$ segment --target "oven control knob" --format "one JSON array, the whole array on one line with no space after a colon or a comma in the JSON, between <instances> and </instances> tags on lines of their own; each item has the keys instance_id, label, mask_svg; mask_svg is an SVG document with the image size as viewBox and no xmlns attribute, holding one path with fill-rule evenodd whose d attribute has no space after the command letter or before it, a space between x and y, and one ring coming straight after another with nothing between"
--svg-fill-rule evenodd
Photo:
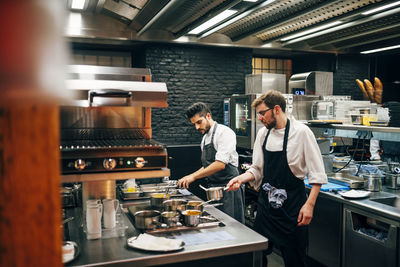
<instances>
[{"instance_id":1,"label":"oven control knob","mask_svg":"<svg viewBox=\"0 0 400 267\"><path fill-rule=\"evenodd\" d=\"M111 170L115 168L117 164L116 160L112 158L107 158L109 159L104 159L103 163L103 167L108 170Z\"/></svg>"},{"instance_id":2,"label":"oven control knob","mask_svg":"<svg viewBox=\"0 0 400 267\"><path fill-rule=\"evenodd\" d=\"M86 162L82 159L77 159L76 161L75 159L74 165L75 169L80 170L81 170L85 169L87 165L86 166Z\"/></svg>"},{"instance_id":3,"label":"oven control knob","mask_svg":"<svg viewBox=\"0 0 400 267\"><path fill-rule=\"evenodd\" d=\"M135 159L135 163L137 164L135 164L137 168L141 168L145 166L144 165L148 162L146 161L145 161L143 157L138 157Z\"/></svg>"}]
</instances>

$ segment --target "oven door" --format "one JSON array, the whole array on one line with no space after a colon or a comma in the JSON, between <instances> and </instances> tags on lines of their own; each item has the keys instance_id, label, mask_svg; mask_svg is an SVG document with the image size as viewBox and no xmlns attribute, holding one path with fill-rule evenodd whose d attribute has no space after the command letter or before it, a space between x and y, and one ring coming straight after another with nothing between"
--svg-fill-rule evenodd
<instances>
[{"instance_id":1,"label":"oven door","mask_svg":"<svg viewBox=\"0 0 400 267\"><path fill-rule=\"evenodd\" d=\"M258 94L248 94L246 95L235 95L231 97L230 104L230 125L231 129L235 132L237 139L237 147L247 149L252 149L257 132L263 125L257 120L255 109L251 107L252 102L260 95Z\"/></svg>"}]
</instances>

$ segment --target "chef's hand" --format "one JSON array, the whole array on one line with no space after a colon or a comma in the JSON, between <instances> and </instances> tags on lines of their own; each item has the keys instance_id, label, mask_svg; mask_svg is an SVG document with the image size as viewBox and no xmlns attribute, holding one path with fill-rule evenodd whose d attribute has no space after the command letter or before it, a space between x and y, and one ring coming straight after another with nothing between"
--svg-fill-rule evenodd
<instances>
[{"instance_id":1,"label":"chef's hand","mask_svg":"<svg viewBox=\"0 0 400 267\"><path fill-rule=\"evenodd\" d=\"M309 225L312 219L313 215L313 210L314 206L306 202L302 207L299 213L298 219L297 221L299 226Z\"/></svg>"},{"instance_id":2,"label":"chef's hand","mask_svg":"<svg viewBox=\"0 0 400 267\"><path fill-rule=\"evenodd\" d=\"M232 178L228 183L226 187L227 187L229 188L225 191L237 191L240 187L242 184L242 182L240 178L238 177L234 177L236 178Z\"/></svg>"},{"instance_id":3,"label":"chef's hand","mask_svg":"<svg viewBox=\"0 0 400 267\"><path fill-rule=\"evenodd\" d=\"M195 180L194 176L190 174L191 175L188 175L178 180L177 186L180 188L183 187L187 189L189 188L189 184L193 182L194 180L195 182Z\"/></svg>"}]
</instances>

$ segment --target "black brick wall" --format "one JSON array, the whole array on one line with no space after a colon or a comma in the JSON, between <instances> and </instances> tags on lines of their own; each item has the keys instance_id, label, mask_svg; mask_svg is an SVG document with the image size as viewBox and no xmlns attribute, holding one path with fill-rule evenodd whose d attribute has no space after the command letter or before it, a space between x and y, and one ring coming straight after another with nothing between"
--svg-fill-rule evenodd
<instances>
[{"instance_id":1,"label":"black brick wall","mask_svg":"<svg viewBox=\"0 0 400 267\"><path fill-rule=\"evenodd\" d=\"M168 89L168 108L152 108L152 120L153 138L168 145L181 144L199 144L202 136L195 131L194 127L186 117L185 112L187 107L193 103L199 101L205 102L210 106L214 120L223 123L223 99L234 94L245 94L245 75L252 72L252 51L248 49L203 47L199 46L149 45L145 48L146 60L146 67L151 69L153 82L166 82Z\"/></svg>"}]
</instances>

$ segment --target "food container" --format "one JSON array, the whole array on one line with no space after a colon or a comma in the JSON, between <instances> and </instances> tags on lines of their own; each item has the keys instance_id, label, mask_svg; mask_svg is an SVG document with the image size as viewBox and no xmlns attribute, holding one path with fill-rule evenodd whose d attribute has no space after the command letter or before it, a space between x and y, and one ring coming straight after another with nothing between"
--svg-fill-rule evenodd
<instances>
[{"instance_id":1,"label":"food container","mask_svg":"<svg viewBox=\"0 0 400 267\"><path fill-rule=\"evenodd\" d=\"M398 162L391 162L389 163L388 164L389 170L391 173L395 173L396 174L400 173L400 163Z\"/></svg>"},{"instance_id":2,"label":"food container","mask_svg":"<svg viewBox=\"0 0 400 267\"><path fill-rule=\"evenodd\" d=\"M183 220L184 224L187 226L196 226L198 225L200 221L201 211L199 210L186 210L182 212Z\"/></svg>"},{"instance_id":3,"label":"food container","mask_svg":"<svg viewBox=\"0 0 400 267\"><path fill-rule=\"evenodd\" d=\"M188 201L184 199L171 199L163 202L163 205L164 211L182 211L186 210L185 204L186 205Z\"/></svg>"},{"instance_id":4,"label":"food container","mask_svg":"<svg viewBox=\"0 0 400 267\"><path fill-rule=\"evenodd\" d=\"M161 193L155 193L151 194L151 206L155 208L160 209L163 207L163 202L169 199L170 197L170 195L169 194Z\"/></svg>"},{"instance_id":5,"label":"food container","mask_svg":"<svg viewBox=\"0 0 400 267\"><path fill-rule=\"evenodd\" d=\"M356 114L352 114L351 116L351 120L353 125L361 125L362 123L362 115Z\"/></svg>"},{"instance_id":6,"label":"food container","mask_svg":"<svg viewBox=\"0 0 400 267\"><path fill-rule=\"evenodd\" d=\"M179 212L175 211L165 211L161 213L162 222L166 224L168 227L172 227L176 226L180 219L180 215Z\"/></svg>"},{"instance_id":7,"label":"food container","mask_svg":"<svg viewBox=\"0 0 400 267\"><path fill-rule=\"evenodd\" d=\"M369 191L377 192L382 190L382 178L380 175L376 174L364 174L361 176L365 179L364 180L365 189Z\"/></svg>"},{"instance_id":8,"label":"food container","mask_svg":"<svg viewBox=\"0 0 400 267\"><path fill-rule=\"evenodd\" d=\"M198 210L202 212L204 207L203 202L201 201L189 201L185 206L185 210Z\"/></svg>"},{"instance_id":9,"label":"food container","mask_svg":"<svg viewBox=\"0 0 400 267\"><path fill-rule=\"evenodd\" d=\"M155 228L159 225L160 217L161 213L159 211L155 210L141 210L143 211L139 211L134 214L135 222L135 227L139 229L150 230Z\"/></svg>"},{"instance_id":10,"label":"food container","mask_svg":"<svg viewBox=\"0 0 400 267\"><path fill-rule=\"evenodd\" d=\"M395 174L387 172L385 178L387 187L390 189L399 189L400 187L400 174Z\"/></svg>"}]
</instances>

